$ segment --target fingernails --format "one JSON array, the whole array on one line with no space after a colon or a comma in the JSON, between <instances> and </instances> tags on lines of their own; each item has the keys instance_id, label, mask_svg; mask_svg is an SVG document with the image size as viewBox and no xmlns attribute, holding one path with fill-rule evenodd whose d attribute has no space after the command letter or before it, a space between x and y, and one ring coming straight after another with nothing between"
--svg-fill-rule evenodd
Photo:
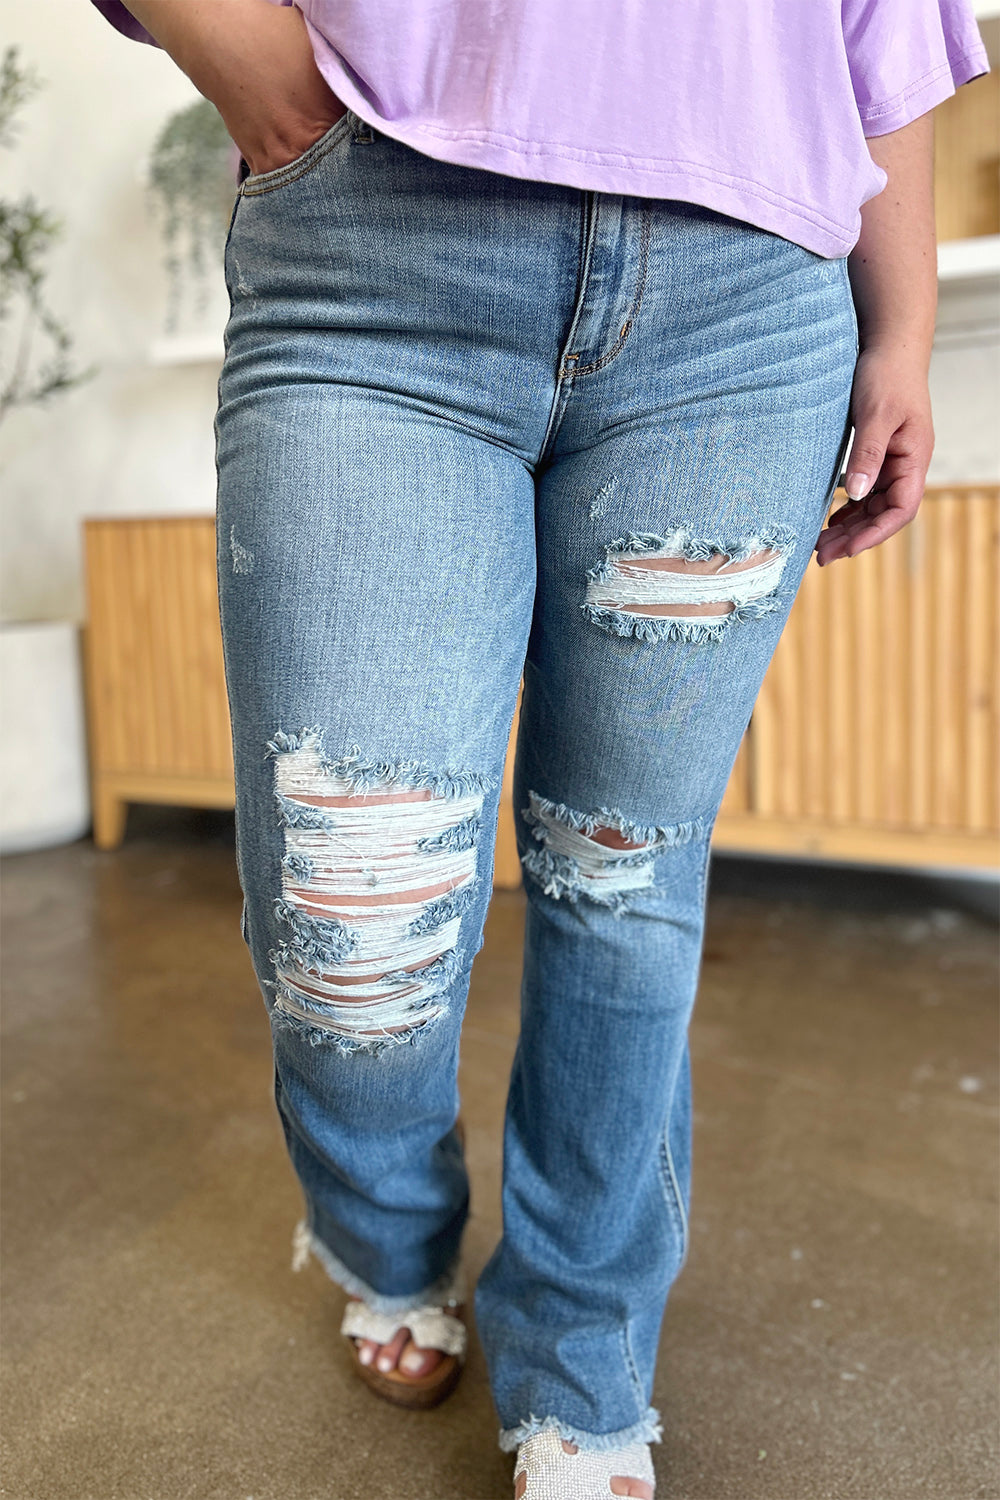
<instances>
[{"instance_id":1,"label":"fingernails","mask_svg":"<svg viewBox=\"0 0 1000 1500\"><path fill-rule=\"evenodd\" d=\"M422 1370L423 1364L423 1355L416 1349L407 1350L400 1360L400 1368L409 1373L416 1374Z\"/></svg>"},{"instance_id":2,"label":"fingernails","mask_svg":"<svg viewBox=\"0 0 1000 1500\"><path fill-rule=\"evenodd\" d=\"M393 1368L393 1361L390 1356L382 1355L377 1362L377 1368L383 1372L390 1372Z\"/></svg>"},{"instance_id":3,"label":"fingernails","mask_svg":"<svg viewBox=\"0 0 1000 1500\"><path fill-rule=\"evenodd\" d=\"M367 1366L371 1363L374 1351L369 1347L364 1346L359 1349L358 1356L360 1363Z\"/></svg>"},{"instance_id":4,"label":"fingernails","mask_svg":"<svg viewBox=\"0 0 1000 1500\"><path fill-rule=\"evenodd\" d=\"M851 473L846 476L845 487L848 496L853 500L859 500L867 494L871 486L871 481L868 475L861 473Z\"/></svg>"}]
</instances>

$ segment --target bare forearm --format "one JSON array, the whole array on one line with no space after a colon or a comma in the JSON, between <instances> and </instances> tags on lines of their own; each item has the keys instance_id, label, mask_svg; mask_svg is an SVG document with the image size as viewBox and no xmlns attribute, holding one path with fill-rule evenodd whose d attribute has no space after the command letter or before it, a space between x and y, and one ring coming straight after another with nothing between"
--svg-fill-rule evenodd
<instances>
[{"instance_id":1,"label":"bare forearm","mask_svg":"<svg viewBox=\"0 0 1000 1500\"><path fill-rule=\"evenodd\" d=\"M888 182L883 192L863 205L861 235L848 261L863 351L875 345L894 344L928 367L936 315L937 281L933 191L933 114L926 114L896 132L869 140L872 159L887 172Z\"/></svg>"},{"instance_id":2,"label":"bare forearm","mask_svg":"<svg viewBox=\"0 0 1000 1500\"><path fill-rule=\"evenodd\" d=\"M303 15L295 6L277 6L266 0L124 0L126 7L218 110L252 171L263 172L288 163L315 141L345 110L317 69Z\"/></svg>"},{"instance_id":3,"label":"bare forearm","mask_svg":"<svg viewBox=\"0 0 1000 1500\"><path fill-rule=\"evenodd\" d=\"M253 28L261 9L274 10L267 0L123 0L126 9L139 21L206 97L212 98L219 84L219 61L229 58L235 39Z\"/></svg>"},{"instance_id":4,"label":"bare forearm","mask_svg":"<svg viewBox=\"0 0 1000 1500\"><path fill-rule=\"evenodd\" d=\"M833 512L816 545L819 564L854 555L887 539L914 518L920 502L934 441L927 377L935 324L937 288L933 190L933 117L927 113L899 131L869 141L872 157L888 174L886 189L862 207L862 232L848 264L858 322L860 351L852 387L851 412L854 434L844 482L850 500Z\"/></svg>"}]
</instances>

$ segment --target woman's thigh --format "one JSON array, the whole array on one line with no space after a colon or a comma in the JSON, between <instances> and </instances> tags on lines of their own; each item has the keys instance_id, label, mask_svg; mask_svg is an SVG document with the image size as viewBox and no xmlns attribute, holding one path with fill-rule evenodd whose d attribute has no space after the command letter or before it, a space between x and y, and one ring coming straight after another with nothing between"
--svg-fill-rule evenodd
<instances>
[{"instance_id":1,"label":"woman's thigh","mask_svg":"<svg viewBox=\"0 0 1000 1500\"><path fill-rule=\"evenodd\" d=\"M341 751L356 745L373 758L412 759L416 753L477 764L502 733L533 604L534 542L531 481L519 460L438 418L403 408L374 390L291 384L268 391L242 411L220 411L218 522L220 590L230 686L238 729L251 723L257 737L324 725Z\"/></svg>"},{"instance_id":2,"label":"woman's thigh","mask_svg":"<svg viewBox=\"0 0 1000 1500\"><path fill-rule=\"evenodd\" d=\"M689 204L638 205L631 203L648 251L640 304L616 353L604 364L584 347L580 363L600 366L576 379L538 482L538 593L526 664L520 799L530 806L530 793L584 815L613 810L637 829L710 829L761 684L821 528L846 445L857 332L845 262L824 260L774 235ZM534 823L535 837L544 844L548 830Z\"/></svg>"},{"instance_id":3,"label":"woman's thigh","mask_svg":"<svg viewBox=\"0 0 1000 1500\"><path fill-rule=\"evenodd\" d=\"M440 988L440 973L410 982L399 977L458 953L459 918L468 910L467 952L471 951L488 890L496 799L530 616L534 568L531 482L517 458L435 418L403 410L370 391L290 385L261 394L246 409L220 413L219 584L236 771L238 853L247 909L247 933L261 979L294 1016L317 1018L342 1037L400 1025Z\"/></svg>"},{"instance_id":4,"label":"woman's thigh","mask_svg":"<svg viewBox=\"0 0 1000 1500\"><path fill-rule=\"evenodd\" d=\"M355 745L370 759L478 761L502 740L526 640L535 584L533 467L552 400L552 372L575 278L580 195L431 160L370 130L349 112L298 164L243 182L226 247L226 272L232 303L217 420L219 574L227 661L238 753L261 755L265 737L321 725L338 755Z\"/></svg>"},{"instance_id":5,"label":"woman's thigh","mask_svg":"<svg viewBox=\"0 0 1000 1500\"><path fill-rule=\"evenodd\" d=\"M533 602L535 575L532 458L544 431L560 291L576 258L571 196L446 166L369 132L349 114L297 166L242 184L225 261L232 303L217 419L219 583L236 768L238 857L247 904L246 929L262 984L300 1018L319 1019L343 1041L370 1038L375 1024L344 1008L356 996L378 1011L385 1026L441 990L448 977L437 961L473 951L488 889L498 788ZM515 319L530 265L554 237L563 248L530 283L531 317Z\"/></svg>"}]
</instances>

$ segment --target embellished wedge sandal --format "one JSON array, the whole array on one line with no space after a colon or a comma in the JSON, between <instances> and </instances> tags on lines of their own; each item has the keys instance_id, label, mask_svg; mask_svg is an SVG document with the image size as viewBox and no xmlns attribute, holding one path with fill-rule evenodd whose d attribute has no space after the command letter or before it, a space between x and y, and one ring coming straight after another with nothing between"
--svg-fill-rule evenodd
<instances>
[{"instance_id":1,"label":"embellished wedge sandal","mask_svg":"<svg viewBox=\"0 0 1000 1500\"><path fill-rule=\"evenodd\" d=\"M419 1410L432 1408L444 1400L457 1384L467 1353L467 1330L464 1320L465 1286L460 1268L444 1286L436 1284L428 1301L388 1313L376 1311L358 1297L348 1301L341 1324L341 1333L346 1337L358 1375L380 1397L397 1405ZM371 1341L381 1345L389 1343L405 1327L417 1348L438 1350L444 1357L425 1375L415 1376L399 1370L381 1371L373 1364L364 1364L360 1357L360 1341ZM464 1152L466 1134L463 1120L458 1116L454 1126L455 1134Z\"/></svg>"},{"instance_id":2,"label":"embellished wedge sandal","mask_svg":"<svg viewBox=\"0 0 1000 1500\"><path fill-rule=\"evenodd\" d=\"M414 1409L429 1409L444 1400L454 1388L460 1376L467 1349L467 1331L463 1318L462 1294L456 1280L439 1300L390 1313L377 1312L360 1300L348 1301L340 1330L347 1338L357 1372L362 1380L381 1397L397 1405ZM397 1369L384 1372L361 1361L359 1341L366 1340L387 1345L403 1327L408 1330L414 1344L419 1348L439 1350L444 1356L430 1372L420 1376L409 1375Z\"/></svg>"},{"instance_id":3,"label":"embellished wedge sandal","mask_svg":"<svg viewBox=\"0 0 1000 1500\"><path fill-rule=\"evenodd\" d=\"M649 1444L636 1443L624 1448L603 1451L585 1450L566 1452L558 1432L546 1428L518 1446L515 1470L515 1495L518 1495L518 1481L522 1475L527 1477L519 1500L612 1500L611 1478L619 1476L645 1482L653 1495L655 1479Z\"/></svg>"}]
</instances>

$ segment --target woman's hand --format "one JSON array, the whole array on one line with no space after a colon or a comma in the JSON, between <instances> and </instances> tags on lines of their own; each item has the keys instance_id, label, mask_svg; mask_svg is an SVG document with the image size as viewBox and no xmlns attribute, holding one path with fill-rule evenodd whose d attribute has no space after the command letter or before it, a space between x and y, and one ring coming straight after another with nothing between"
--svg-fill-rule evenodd
<instances>
[{"instance_id":1,"label":"woman's hand","mask_svg":"<svg viewBox=\"0 0 1000 1500\"><path fill-rule=\"evenodd\" d=\"M821 567L841 557L850 557L884 541L914 519L921 500L934 443L930 400L924 361L915 361L910 349L872 346L862 351L856 366L851 399L851 418L855 431L847 468L846 489L852 499L831 513L816 546L817 562Z\"/></svg>"},{"instance_id":2,"label":"woman's hand","mask_svg":"<svg viewBox=\"0 0 1000 1500\"><path fill-rule=\"evenodd\" d=\"M243 54L238 68L229 57L224 68L217 70L218 81L211 96L239 150L255 175L288 165L320 138L347 111L318 70L303 16L296 7L279 7L259 0L250 37L241 37L243 45L249 40L251 55Z\"/></svg>"},{"instance_id":3,"label":"woman's hand","mask_svg":"<svg viewBox=\"0 0 1000 1500\"><path fill-rule=\"evenodd\" d=\"M851 418L855 431L847 467L846 487L850 500L831 514L815 548L819 565L856 554L887 539L914 518L921 499L934 441L927 376L934 331L937 281L933 193L933 118L927 113L901 129L868 141L871 157L889 178L883 192L863 205L861 235L847 262L857 315L861 352L856 366L851 399Z\"/></svg>"},{"instance_id":4,"label":"woman's hand","mask_svg":"<svg viewBox=\"0 0 1000 1500\"><path fill-rule=\"evenodd\" d=\"M286 166L305 151L347 111L318 71L304 19L297 7L274 5L264 0L169 0L125 0L127 7L218 110L232 138L254 174Z\"/></svg>"}]
</instances>

